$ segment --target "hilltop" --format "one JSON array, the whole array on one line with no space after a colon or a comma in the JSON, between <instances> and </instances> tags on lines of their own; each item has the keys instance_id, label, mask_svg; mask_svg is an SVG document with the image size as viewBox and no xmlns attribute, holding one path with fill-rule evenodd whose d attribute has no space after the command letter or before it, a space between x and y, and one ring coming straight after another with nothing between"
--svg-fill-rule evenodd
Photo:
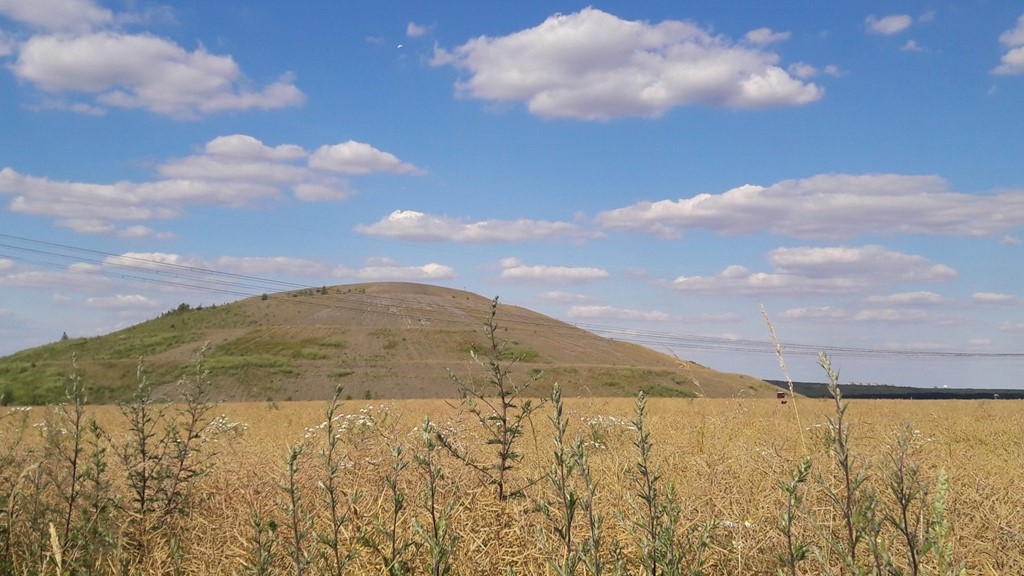
<instances>
[{"instance_id":1,"label":"hilltop","mask_svg":"<svg viewBox=\"0 0 1024 576\"><path fill-rule=\"evenodd\" d=\"M9 403L43 403L59 400L74 357L89 390L90 402L112 402L126 397L136 388L138 360L142 357L146 380L169 395L175 382L193 368L199 354L205 347L203 366L209 372L217 399L246 401L326 399L339 384L349 396L357 398L432 398L457 396L457 385L449 378L449 370L464 380L483 378L485 372L471 358L471 350L486 350L483 324L489 313L492 300L466 291L413 283L367 283L261 295L218 306L194 308L186 304L146 322L104 336L64 340L0 358L0 391ZM772 385L748 376L721 372L634 344L607 339L527 309L501 303L496 318L508 357L520 358L512 377L524 382L533 374L544 373L532 390L544 395L557 380L570 395L607 396L634 395L640 388L653 395L727 397L740 394L766 397L775 394Z\"/></svg>"}]
</instances>

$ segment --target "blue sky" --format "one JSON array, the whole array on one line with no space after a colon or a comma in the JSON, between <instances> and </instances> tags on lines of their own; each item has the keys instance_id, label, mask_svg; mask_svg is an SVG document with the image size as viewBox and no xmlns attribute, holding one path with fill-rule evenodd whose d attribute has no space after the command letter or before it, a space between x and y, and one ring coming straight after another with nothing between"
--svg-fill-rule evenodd
<instances>
[{"instance_id":1,"label":"blue sky","mask_svg":"<svg viewBox=\"0 0 1024 576\"><path fill-rule=\"evenodd\" d=\"M760 307L774 321L794 379L821 380L812 351L830 348L845 381L922 385L1020 387L1024 333L1024 11L1018 2L606 2L442 2L304 3L0 0L0 355L69 336L98 335L147 319L184 302L208 305L287 288L385 280L423 281L495 296L616 338L631 339L719 369L780 379Z\"/></svg>"}]
</instances>

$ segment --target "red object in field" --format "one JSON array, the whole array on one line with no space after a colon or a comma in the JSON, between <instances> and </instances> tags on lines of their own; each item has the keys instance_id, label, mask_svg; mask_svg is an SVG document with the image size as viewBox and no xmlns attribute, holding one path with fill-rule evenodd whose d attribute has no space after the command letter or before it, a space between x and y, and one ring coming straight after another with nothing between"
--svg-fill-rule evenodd
<instances>
[{"instance_id":1,"label":"red object in field","mask_svg":"<svg viewBox=\"0 0 1024 576\"><path fill-rule=\"evenodd\" d=\"M787 402L787 393L784 391L777 391L776 396L777 400L778 398L782 404L788 403Z\"/></svg>"}]
</instances>

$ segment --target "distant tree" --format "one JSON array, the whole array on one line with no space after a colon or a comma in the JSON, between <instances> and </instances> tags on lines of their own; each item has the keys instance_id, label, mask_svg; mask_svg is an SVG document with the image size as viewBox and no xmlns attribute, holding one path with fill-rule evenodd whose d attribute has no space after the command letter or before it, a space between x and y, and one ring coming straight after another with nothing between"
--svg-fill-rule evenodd
<instances>
[{"instance_id":1,"label":"distant tree","mask_svg":"<svg viewBox=\"0 0 1024 576\"><path fill-rule=\"evenodd\" d=\"M60 340L62 342L69 340L69 338L66 332L67 331L63 332L61 337Z\"/></svg>"}]
</instances>

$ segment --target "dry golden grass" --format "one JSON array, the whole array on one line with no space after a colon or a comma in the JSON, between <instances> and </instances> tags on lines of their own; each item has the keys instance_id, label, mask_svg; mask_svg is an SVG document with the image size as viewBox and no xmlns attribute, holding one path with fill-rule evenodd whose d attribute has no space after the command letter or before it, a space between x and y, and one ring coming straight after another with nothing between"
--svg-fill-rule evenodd
<instances>
[{"instance_id":1,"label":"dry golden grass","mask_svg":"<svg viewBox=\"0 0 1024 576\"><path fill-rule=\"evenodd\" d=\"M834 413L832 401L798 400L803 429L798 428L792 406L761 399L648 399L646 424L654 444L653 457L664 484L675 484L684 530L711 522L719 524L706 554L708 574L769 574L781 566L773 555L782 551L783 541L775 527L786 500L777 483L786 481L808 446L813 463L805 504L807 511L797 519L797 532L820 550L839 519L824 499L822 486L834 482L835 469L823 441L824 422ZM884 494L878 467L894 445L896 432L905 421L912 425L915 457L932 489L940 470L948 472L950 488L948 513L956 559L964 563L969 574L1024 574L1024 420L1020 401L851 401L847 415L852 425L852 452L858 464L871 466L871 484ZM199 484L199 498L181 523L177 557L166 545L156 546L136 569L142 573L174 573L175 567L189 574L238 574L251 554L251 511L278 519L277 568L282 573L294 573L287 560L285 520L277 504L286 496L281 487L289 446L304 442L298 477L307 511L315 517L314 530L324 531L324 502L316 483L325 477L321 458L325 402L222 404L214 409L230 423L244 424L211 443L218 453L213 470ZM345 492L363 494L342 534L343 548L358 551L346 573L383 573L380 560L357 541L356 531L373 525L373 517L391 510L384 480L393 463L391 448L401 443L410 462L398 478L408 506L399 519L399 539L413 543L412 517L427 518L423 502L426 475L411 459L424 450L417 427L425 416L452 432L464 447L484 456L481 432L465 413L441 400L343 401L339 423L348 422L341 444L349 459L338 480ZM548 574L549 560L558 556L558 540L540 507L555 499L550 483L542 480L529 491L529 498L501 503L468 467L444 455L439 499L453 504L452 528L459 538L453 556L454 574ZM566 398L571 435L587 439L591 468L598 485L596 506L604 521L602 552L608 563L624 562L628 573L638 573L638 539L632 527L633 466L638 456L629 422L634 416L634 402L628 399ZM547 406L533 418L533 426L520 441L524 457L517 478L541 476L551 467L553 430ZM115 406L91 409L115 443L125 424ZM424 573L428 552L415 544L408 553L415 573ZM814 557L803 563L801 573L820 573ZM574 530L581 539L586 529L580 517Z\"/></svg>"}]
</instances>

